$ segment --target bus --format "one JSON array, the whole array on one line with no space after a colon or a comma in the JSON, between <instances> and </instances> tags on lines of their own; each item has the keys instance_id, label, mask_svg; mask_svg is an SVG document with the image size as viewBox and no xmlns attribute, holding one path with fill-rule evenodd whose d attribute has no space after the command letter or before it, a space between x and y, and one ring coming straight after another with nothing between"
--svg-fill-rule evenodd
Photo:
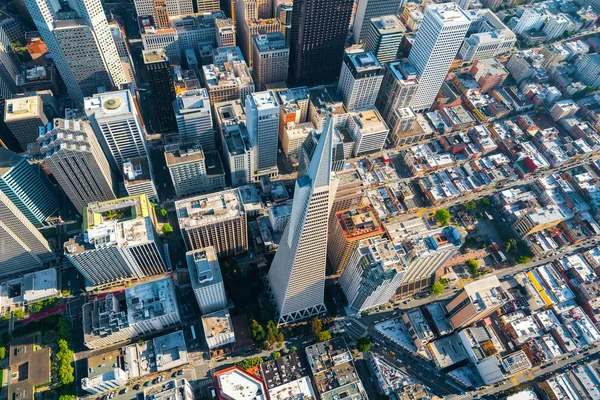
<instances>
[{"instance_id":1,"label":"bus","mask_svg":"<svg viewBox=\"0 0 600 400\"><path fill-rule=\"evenodd\" d=\"M196 336L195 329L193 325L190 326L190 327L192 338L192 340L196 340Z\"/></svg>"}]
</instances>

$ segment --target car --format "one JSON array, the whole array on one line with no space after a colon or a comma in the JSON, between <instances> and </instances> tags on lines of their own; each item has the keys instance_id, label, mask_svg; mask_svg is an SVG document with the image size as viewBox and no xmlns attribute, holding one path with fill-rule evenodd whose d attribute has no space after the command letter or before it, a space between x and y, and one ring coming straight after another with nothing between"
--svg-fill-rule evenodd
<instances>
[{"instance_id":1,"label":"car","mask_svg":"<svg viewBox=\"0 0 600 400\"><path fill-rule=\"evenodd\" d=\"M159 378L159 382L163 382L165 379L165 377L164 376L160 376Z\"/></svg>"},{"instance_id":2,"label":"car","mask_svg":"<svg viewBox=\"0 0 600 400\"><path fill-rule=\"evenodd\" d=\"M137 384L133 386L133 390L139 390L140 388L140 384Z\"/></svg>"},{"instance_id":3,"label":"car","mask_svg":"<svg viewBox=\"0 0 600 400\"><path fill-rule=\"evenodd\" d=\"M177 372L173 372L171 375L172 378L175 378L177 376Z\"/></svg>"},{"instance_id":4,"label":"car","mask_svg":"<svg viewBox=\"0 0 600 400\"><path fill-rule=\"evenodd\" d=\"M107 400L108 398L108 396L107 395L103 395L101 398L101 400Z\"/></svg>"},{"instance_id":5,"label":"car","mask_svg":"<svg viewBox=\"0 0 600 400\"><path fill-rule=\"evenodd\" d=\"M115 392L113 392L109 394L109 399L111 399L115 397Z\"/></svg>"},{"instance_id":6,"label":"car","mask_svg":"<svg viewBox=\"0 0 600 400\"><path fill-rule=\"evenodd\" d=\"M177 370L177 375L183 375L183 369L182 369L178 371Z\"/></svg>"}]
</instances>

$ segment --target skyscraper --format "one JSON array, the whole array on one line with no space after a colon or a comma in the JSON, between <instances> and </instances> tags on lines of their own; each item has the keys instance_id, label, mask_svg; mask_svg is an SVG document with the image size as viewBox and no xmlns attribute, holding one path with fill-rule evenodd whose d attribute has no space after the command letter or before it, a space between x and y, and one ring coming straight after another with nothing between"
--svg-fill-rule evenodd
<instances>
[{"instance_id":1,"label":"skyscraper","mask_svg":"<svg viewBox=\"0 0 600 400\"><path fill-rule=\"evenodd\" d=\"M372 18L365 44L365 50L372 51L381 64L394 61L404 34L405 28L396 15L387 15L376 18Z\"/></svg>"},{"instance_id":2,"label":"skyscraper","mask_svg":"<svg viewBox=\"0 0 600 400\"><path fill-rule=\"evenodd\" d=\"M280 32L280 24L278 19L274 19L272 15L271 6L272 2L269 0L237 0L235 5L236 19L236 27L239 39L239 45L241 49L249 68L253 69L253 36L271 33Z\"/></svg>"},{"instance_id":3,"label":"skyscraper","mask_svg":"<svg viewBox=\"0 0 600 400\"><path fill-rule=\"evenodd\" d=\"M142 53L147 74L148 81L152 92L152 98L155 105L151 120L154 122L153 127L155 131L166 132L175 130L177 126L173 109L173 101L175 101L175 91L173 81L170 70L169 60L164 50L145 51L145 49Z\"/></svg>"},{"instance_id":4,"label":"skyscraper","mask_svg":"<svg viewBox=\"0 0 600 400\"><path fill-rule=\"evenodd\" d=\"M189 271L191 284L200 310L203 315L228 308L228 302L223 280L217 257L214 248L211 246L203 249L193 250L186 253L186 259Z\"/></svg>"},{"instance_id":5,"label":"skyscraper","mask_svg":"<svg viewBox=\"0 0 600 400\"><path fill-rule=\"evenodd\" d=\"M296 181L290 221L285 229L278 249L268 274L268 279L276 306L279 323L288 323L325 312L324 299L324 291L327 247L328 221L333 199L329 192L335 193L336 182L331 180L331 163L332 143L334 126L331 118L329 118L321 135L306 174Z\"/></svg>"},{"instance_id":6,"label":"skyscraper","mask_svg":"<svg viewBox=\"0 0 600 400\"><path fill-rule=\"evenodd\" d=\"M212 122L211 106L208 93L206 89L197 89L195 90L189 90L177 96L174 106L176 120L180 139L182 142L197 141L202 145L202 149L206 151L215 149L215 137Z\"/></svg>"},{"instance_id":7,"label":"skyscraper","mask_svg":"<svg viewBox=\"0 0 600 400\"><path fill-rule=\"evenodd\" d=\"M7 149L0 147L0 192L3 192L27 219L35 226L39 228L45 225L46 221L58 211L58 204L50 188L42 179L47 177L38 175L34 169L25 158ZM46 174L41 169L39 173Z\"/></svg>"},{"instance_id":8,"label":"skyscraper","mask_svg":"<svg viewBox=\"0 0 600 400\"><path fill-rule=\"evenodd\" d=\"M397 134L396 129L397 124L393 123L396 113L400 110L409 107L416 93L418 85L417 73L414 67L407 63L398 61L386 64L384 77L376 102L376 106L391 130L392 135Z\"/></svg>"},{"instance_id":9,"label":"skyscraper","mask_svg":"<svg viewBox=\"0 0 600 400\"><path fill-rule=\"evenodd\" d=\"M167 19L170 17L184 16L194 13L192 0L162 0L158 1L154 0L134 0L137 16L150 15L156 20L160 20L161 16L156 14L161 14L163 8L166 8ZM215 11L219 11L218 0L198 0L198 13Z\"/></svg>"},{"instance_id":10,"label":"skyscraper","mask_svg":"<svg viewBox=\"0 0 600 400\"><path fill-rule=\"evenodd\" d=\"M288 45L286 45L284 35L280 32L276 32L263 35L257 35L253 36L253 75L255 79L255 85L260 90L264 90L267 84L278 82L284 82L287 78L287 73L289 65L289 54L290 50Z\"/></svg>"},{"instance_id":11,"label":"skyscraper","mask_svg":"<svg viewBox=\"0 0 600 400\"><path fill-rule=\"evenodd\" d=\"M290 36L292 23L292 19L293 5L290 1L289 3L280 3L277 7L276 13L276 17L280 24L280 28L285 38L285 41L288 46L290 45Z\"/></svg>"},{"instance_id":12,"label":"skyscraper","mask_svg":"<svg viewBox=\"0 0 600 400\"><path fill-rule=\"evenodd\" d=\"M353 26L353 37L355 43L364 42L366 39L369 32L369 27L372 18L376 18L386 15L397 15L399 11L405 4L407 0L359 0L358 3Z\"/></svg>"},{"instance_id":13,"label":"skyscraper","mask_svg":"<svg viewBox=\"0 0 600 400\"><path fill-rule=\"evenodd\" d=\"M279 115L280 109L275 97L271 91L251 93L246 99L246 104L245 108L247 129L253 146L254 165L253 180L257 180L262 176L267 176L271 177L276 176L278 172L277 165L279 121Z\"/></svg>"},{"instance_id":14,"label":"skyscraper","mask_svg":"<svg viewBox=\"0 0 600 400\"><path fill-rule=\"evenodd\" d=\"M83 226L84 234L77 236L64 243L65 254L67 258L86 279L86 284L90 286L100 286L111 285L117 282L157 275L166 272L163 248L155 228L156 218L154 210L145 194L106 201L90 203L83 209Z\"/></svg>"},{"instance_id":15,"label":"skyscraper","mask_svg":"<svg viewBox=\"0 0 600 400\"><path fill-rule=\"evenodd\" d=\"M44 127L37 140L43 163L50 171L80 214L88 203L115 199L117 193L108 161L88 121L80 121L60 119L55 119L52 126Z\"/></svg>"},{"instance_id":16,"label":"skyscraper","mask_svg":"<svg viewBox=\"0 0 600 400\"><path fill-rule=\"evenodd\" d=\"M38 133L38 128L48 123L48 119L44 112L43 104L41 96L19 97L7 100L4 113L4 121L11 131L23 151L27 151L27 145L36 141Z\"/></svg>"},{"instance_id":17,"label":"skyscraper","mask_svg":"<svg viewBox=\"0 0 600 400\"><path fill-rule=\"evenodd\" d=\"M45 261L53 257L52 251L48 242L35 227L12 202L1 190L0 193L0 277L20 274L41 267Z\"/></svg>"},{"instance_id":18,"label":"skyscraper","mask_svg":"<svg viewBox=\"0 0 600 400\"><path fill-rule=\"evenodd\" d=\"M107 90L127 82L124 70L108 26L103 7L100 0L83 0L76 2L60 2L49 0L25 0L26 5L36 26L49 50L60 74L66 85L69 95L75 103L82 104L84 97L98 92L98 87L104 86Z\"/></svg>"},{"instance_id":19,"label":"skyscraper","mask_svg":"<svg viewBox=\"0 0 600 400\"><path fill-rule=\"evenodd\" d=\"M460 47L471 22L471 18L461 9L454 2L441 4L432 4L428 6L409 55L408 60L416 70L419 81L419 85L411 106L415 110L426 110L431 107L448 72L450 66Z\"/></svg>"},{"instance_id":20,"label":"skyscraper","mask_svg":"<svg viewBox=\"0 0 600 400\"><path fill-rule=\"evenodd\" d=\"M351 111L357 108L370 107L374 106L383 79L384 69L371 51L362 51L358 52L346 52L344 56L338 87L338 91L342 97L347 111Z\"/></svg>"},{"instance_id":21,"label":"skyscraper","mask_svg":"<svg viewBox=\"0 0 600 400\"><path fill-rule=\"evenodd\" d=\"M290 66L288 80L298 86L302 85L335 80L339 75L341 65L351 17L354 4L354 0L298 0L293 2L292 23L290 38Z\"/></svg>"},{"instance_id":22,"label":"skyscraper","mask_svg":"<svg viewBox=\"0 0 600 400\"><path fill-rule=\"evenodd\" d=\"M139 114L133 98L128 90L100 93L85 99L84 104L84 110L109 161L116 172L122 173L123 164L132 158L148 156L145 135Z\"/></svg>"}]
</instances>

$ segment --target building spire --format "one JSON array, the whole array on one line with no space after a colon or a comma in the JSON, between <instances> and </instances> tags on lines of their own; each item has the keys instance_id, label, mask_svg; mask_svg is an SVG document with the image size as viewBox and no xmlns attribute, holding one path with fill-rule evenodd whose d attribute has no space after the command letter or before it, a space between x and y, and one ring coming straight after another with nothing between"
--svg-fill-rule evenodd
<instances>
[{"instance_id":1,"label":"building spire","mask_svg":"<svg viewBox=\"0 0 600 400\"><path fill-rule=\"evenodd\" d=\"M322 131L316 148L308 167L306 176L310 178L313 188L330 185L331 175L332 145L334 125L332 116L328 116Z\"/></svg>"}]
</instances>

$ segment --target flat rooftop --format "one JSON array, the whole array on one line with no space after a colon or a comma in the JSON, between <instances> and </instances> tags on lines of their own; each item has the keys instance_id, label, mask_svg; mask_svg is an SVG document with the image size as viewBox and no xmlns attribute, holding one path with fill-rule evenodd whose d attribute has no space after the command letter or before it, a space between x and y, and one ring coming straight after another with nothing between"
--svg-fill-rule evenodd
<instances>
[{"instance_id":1,"label":"flat rooftop","mask_svg":"<svg viewBox=\"0 0 600 400\"><path fill-rule=\"evenodd\" d=\"M206 248L190 251L186 253L186 257L187 263L190 273L192 287L195 289L216 284L223 281L217 257L214 248L211 246Z\"/></svg>"},{"instance_id":2,"label":"flat rooftop","mask_svg":"<svg viewBox=\"0 0 600 400\"><path fill-rule=\"evenodd\" d=\"M360 52L351 53L347 52L346 57L357 72L364 72L372 70L384 70L380 63L377 59L372 51L362 51Z\"/></svg>"},{"instance_id":3,"label":"flat rooftop","mask_svg":"<svg viewBox=\"0 0 600 400\"><path fill-rule=\"evenodd\" d=\"M178 312L173 281L169 278L162 279L129 287L125 290L125 294L127 307L127 319L130 325L138 323L165 315Z\"/></svg>"},{"instance_id":4,"label":"flat rooftop","mask_svg":"<svg viewBox=\"0 0 600 400\"><path fill-rule=\"evenodd\" d=\"M199 162L205 159L205 155L201 145L198 143L191 142L193 143L166 145L164 151L167 167L180 165L183 164Z\"/></svg>"},{"instance_id":5,"label":"flat rooftop","mask_svg":"<svg viewBox=\"0 0 600 400\"><path fill-rule=\"evenodd\" d=\"M255 92L250 94L249 97L253 105L258 111L278 109L278 104L272 91L263 91L261 92Z\"/></svg>"},{"instance_id":6,"label":"flat rooftop","mask_svg":"<svg viewBox=\"0 0 600 400\"><path fill-rule=\"evenodd\" d=\"M267 361L261 365L261 371L268 389L278 389L274 392L279 394L284 393L282 385L294 383L289 389L293 389L298 386L303 385L296 381L308 376L308 369L299 356L298 352L293 352L282 356L276 360L271 360Z\"/></svg>"},{"instance_id":7,"label":"flat rooftop","mask_svg":"<svg viewBox=\"0 0 600 400\"><path fill-rule=\"evenodd\" d=\"M386 35L394 33L402 33L406 31L406 29L397 16L393 15L388 15L370 19L372 23L375 27L380 35Z\"/></svg>"},{"instance_id":8,"label":"flat rooftop","mask_svg":"<svg viewBox=\"0 0 600 400\"><path fill-rule=\"evenodd\" d=\"M378 133L382 131L389 130L379 112L374 109L368 109L361 111L351 112L350 114L351 118L353 118L357 125L361 134Z\"/></svg>"},{"instance_id":9,"label":"flat rooftop","mask_svg":"<svg viewBox=\"0 0 600 400\"><path fill-rule=\"evenodd\" d=\"M368 205L366 206L337 212L336 217L342 229L347 240L360 240L361 236L367 237L371 237L378 234L383 235L385 230L372 205Z\"/></svg>"},{"instance_id":10,"label":"flat rooftop","mask_svg":"<svg viewBox=\"0 0 600 400\"><path fill-rule=\"evenodd\" d=\"M168 61L168 57L165 50L161 49L157 50L142 50L142 54L143 58L145 64L148 64L160 62L166 62Z\"/></svg>"},{"instance_id":11,"label":"flat rooftop","mask_svg":"<svg viewBox=\"0 0 600 400\"><path fill-rule=\"evenodd\" d=\"M124 185L132 185L139 184L145 182L150 182L152 178L150 172L149 165L147 157L138 157L129 160L123 164Z\"/></svg>"},{"instance_id":12,"label":"flat rooftop","mask_svg":"<svg viewBox=\"0 0 600 400\"><path fill-rule=\"evenodd\" d=\"M134 106L131 101L131 96L127 90L121 90L96 94L90 97L86 97L84 100L84 109L87 115L94 114L96 118L109 117L129 113L137 113Z\"/></svg>"},{"instance_id":13,"label":"flat rooftop","mask_svg":"<svg viewBox=\"0 0 600 400\"><path fill-rule=\"evenodd\" d=\"M274 32L265 34L255 35L252 38L257 48L260 52L264 52L284 49L289 47L286 44L284 35L280 32Z\"/></svg>"},{"instance_id":14,"label":"flat rooftop","mask_svg":"<svg viewBox=\"0 0 600 400\"><path fill-rule=\"evenodd\" d=\"M9 123L15 121L38 118L43 114L42 105L42 100L40 96L32 96L28 97L18 97L6 100L4 118L5 122Z\"/></svg>"},{"instance_id":15,"label":"flat rooftop","mask_svg":"<svg viewBox=\"0 0 600 400\"><path fill-rule=\"evenodd\" d=\"M237 189L232 189L224 191L190 198L178 201L175 204L180 226L181 228L186 229L217 223L226 220L243 216L245 213Z\"/></svg>"},{"instance_id":16,"label":"flat rooftop","mask_svg":"<svg viewBox=\"0 0 600 400\"><path fill-rule=\"evenodd\" d=\"M444 25L453 25L468 24L471 22L471 18L454 2L438 4L429 4L425 13L426 14L431 13L438 19L442 21Z\"/></svg>"},{"instance_id":17,"label":"flat rooftop","mask_svg":"<svg viewBox=\"0 0 600 400\"><path fill-rule=\"evenodd\" d=\"M464 349L460 338L455 334L429 343L428 347L432 355L440 367L441 368L446 368L465 360L469 357L468 356Z\"/></svg>"},{"instance_id":18,"label":"flat rooftop","mask_svg":"<svg viewBox=\"0 0 600 400\"><path fill-rule=\"evenodd\" d=\"M208 314L202 316L202 323L206 338L213 337L217 337L223 335L228 335L233 332L233 328L229 311L228 309L224 309Z\"/></svg>"},{"instance_id":19,"label":"flat rooftop","mask_svg":"<svg viewBox=\"0 0 600 400\"><path fill-rule=\"evenodd\" d=\"M496 275L492 275L483 279L470 283L464 286L464 290L471 300L474 305L481 310L500 305L507 301L507 297L506 296L501 288L501 284Z\"/></svg>"},{"instance_id":20,"label":"flat rooftop","mask_svg":"<svg viewBox=\"0 0 600 400\"><path fill-rule=\"evenodd\" d=\"M214 376L217 384L218 393L218 397L235 400L263 400L266 398L265 389L263 382L250 374L237 367L232 367L224 370L215 372Z\"/></svg>"}]
</instances>

